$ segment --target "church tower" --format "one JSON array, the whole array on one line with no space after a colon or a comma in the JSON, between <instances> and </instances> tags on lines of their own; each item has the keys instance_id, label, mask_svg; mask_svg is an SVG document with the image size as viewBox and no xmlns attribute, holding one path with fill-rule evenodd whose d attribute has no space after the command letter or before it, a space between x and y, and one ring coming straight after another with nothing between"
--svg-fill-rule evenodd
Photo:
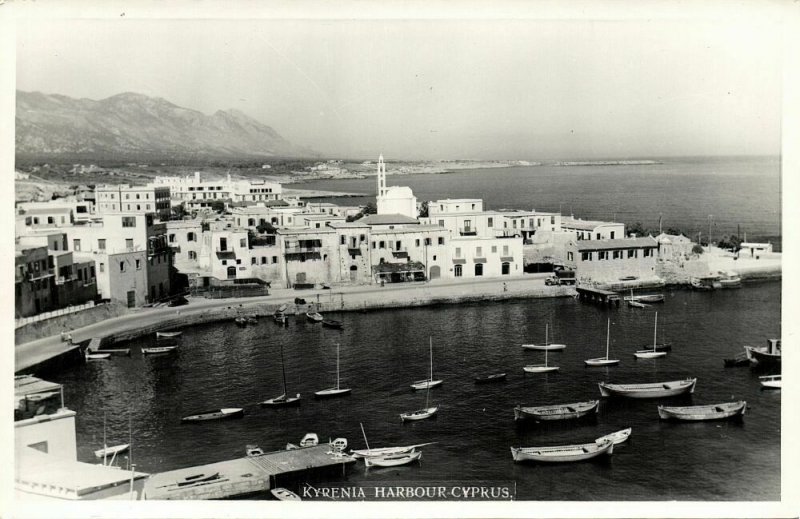
<instances>
[{"instance_id":1,"label":"church tower","mask_svg":"<svg viewBox=\"0 0 800 519\"><path fill-rule=\"evenodd\" d=\"M384 159L382 153L379 157L377 168L377 192L376 194L379 200L380 199L386 196L387 192L386 183L386 175L385 164Z\"/></svg>"}]
</instances>

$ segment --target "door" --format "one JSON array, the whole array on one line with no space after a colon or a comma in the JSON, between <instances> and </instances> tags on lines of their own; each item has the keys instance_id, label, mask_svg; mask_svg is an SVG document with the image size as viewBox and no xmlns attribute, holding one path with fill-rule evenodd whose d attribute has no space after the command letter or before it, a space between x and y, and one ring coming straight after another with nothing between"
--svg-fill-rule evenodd
<instances>
[{"instance_id":1,"label":"door","mask_svg":"<svg viewBox=\"0 0 800 519\"><path fill-rule=\"evenodd\" d=\"M306 273L302 272L296 274L296 283L298 284L302 284L306 283Z\"/></svg>"},{"instance_id":2,"label":"door","mask_svg":"<svg viewBox=\"0 0 800 519\"><path fill-rule=\"evenodd\" d=\"M431 280L440 278L441 272L441 270L439 266L433 266L430 268L429 279Z\"/></svg>"},{"instance_id":3,"label":"door","mask_svg":"<svg viewBox=\"0 0 800 519\"><path fill-rule=\"evenodd\" d=\"M132 308L136 306L136 302L135 291L128 291L127 294L127 306L128 308Z\"/></svg>"},{"instance_id":4,"label":"door","mask_svg":"<svg viewBox=\"0 0 800 519\"><path fill-rule=\"evenodd\" d=\"M235 279L236 277L236 267L234 266L231 266L227 267L227 278L230 279Z\"/></svg>"},{"instance_id":5,"label":"door","mask_svg":"<svg viewBox=\"0 0 800 519\"><path fill-rule=\"evenodd\" d=\"M508 262L503 262L501 268L502 269L501 271L502 275L509 275L510 273L510 263Z\"/></svg>"},{"instance_id":6,"label":"door","mask_svg":"<svg viewBox=\"0 0 800 519\"><path fill-rule=\"evenodd\" d=\"M351 283L352 282L356 282L357 280L357 266L351 266L349 275Z\"/></svg>"}]
</instances>

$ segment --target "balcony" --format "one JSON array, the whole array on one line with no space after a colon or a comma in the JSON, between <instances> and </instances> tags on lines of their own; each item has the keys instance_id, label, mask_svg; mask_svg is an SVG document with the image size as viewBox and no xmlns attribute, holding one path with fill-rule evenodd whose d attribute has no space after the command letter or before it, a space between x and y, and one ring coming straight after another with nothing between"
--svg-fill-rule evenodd
<instances>
[{"instance_id":1,"label":"balcony","mask_svg":"<svg viewBox=\"0 0 800 519\"><path fill-rule=\"evenodd\" d=\"M466 227L462 228L459 228L459 234L462 236L476 236L477 234L477 229L474 227Z\"/></svg>"},{"instance_id":2,"label":"balcony","mask_svg":"<svg viewBox=\"0 0 800 519\"><path fill-rule=\"evenodd\" d=\"M310 246L285 246L285 254L293 254L312 253L319 252L322 246Z\"/></svg>"},{"instance_id":3,"label":"balcony","mask_svg":"<svg viewBox=\"0 0 800 519\"><path fill-rule=\"evenodd\" d=\"M50 268L51 269L42 270L38 273L34 272L27 272L25 276L26 280L31 281L45 278L54 276L54 269Z\"/></svg>"}]
</instances>

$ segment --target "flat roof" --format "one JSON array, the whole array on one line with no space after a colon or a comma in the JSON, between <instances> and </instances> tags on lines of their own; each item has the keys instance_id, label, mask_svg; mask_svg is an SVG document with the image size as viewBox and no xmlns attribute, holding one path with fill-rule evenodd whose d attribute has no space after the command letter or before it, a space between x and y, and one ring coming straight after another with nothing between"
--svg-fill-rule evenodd
<instances>
[{"instance_id":1,"label":"flat roof","mask_svg":"<svg viewBox=\"0 0 800 519\"><path fill-rule=\"evenodd\" d=\"M60 390L62 386L56 383L45 381L31 375L24 375L20 376L16 376L14 382L15 397L19 398L23 398L27 395Z\"/></svg>"},{"instance_id":2,"label":"flat roof","mask_svg":"<svg viewBox=\"0 0 800 519\"><path fill-rule=\"evenodd\" d=\"M624 225L624 224L616 222L597 221L580 219L578 218L562 216L562 227L567 227L585 230L592 230L597 227L604 225Z\"/></svg>"},{"instance_id":3,"label":"flat roof","mask_svg":"<svg viewBox=\"0 0 800 519\"><path fill-rule=\"evenodd\" d=\"M336 231L329 227L322 227L320 228L280 228L276 229L276 234L286 235L290 235L295 234L299 235L320 234L328 234L333 233Z\"/></svg>"},{"instance_id":4,"label":"flat roof","mask_svg":"<svg viewBox=\"0 0 800 519\"><path fill-rule=\"evenodd\" d=\"M370 232L374 235L383 234L410 233L417 233L427 231L435 231L448 232L446 228L437 225L422 224L411 227L405 227L389 229L375 229Z\"/></svg>"},{"instance_id":5,"label":"flat roof","mask_svg":"<svg viewBox=\"0 0 800 519\"><path fill-rule=\"evenodd\" d=\"M381 215L377 214L373 214L362 219L363 222L368 225L380 225L403 224L419 224L419 220L400 214L385 214Z\"/></svg>"},{"instance_id":6,"label":"flat roof","mask_svg":"<svg viewBox=\"0 0 800 519\"><path fill-rule=\"evenodd\" d=\"M328 225L332 228L368 228L369 226L360 220L350 222L344 221L338 221L332 222Z\"/></svg>"},{"instance_id":7,"label":"flat roof","mask_svg":"<svg viewBox=\"0 0 800 519\"><path fill-rule=\"evenodd\" d=\"M578 251L592 251L599 250L622 249L632 248L657 247L657 242L653 237L643 237L619 239L597 240L581 240L577 241L577 247Z\"/></svg>"},{"instance_id":8,"label":"flat roof","mask_svg":"<svg viewBox=\"0 0 800 519\"><path fill-rule=\"evenodd\" d=\"M34 207L26 209L22 208L25 212L21 216L36 215L43 215L55 213L68 213L72 211L72 207L55 206L50 207Z\"/></svg>"}]
</instances>

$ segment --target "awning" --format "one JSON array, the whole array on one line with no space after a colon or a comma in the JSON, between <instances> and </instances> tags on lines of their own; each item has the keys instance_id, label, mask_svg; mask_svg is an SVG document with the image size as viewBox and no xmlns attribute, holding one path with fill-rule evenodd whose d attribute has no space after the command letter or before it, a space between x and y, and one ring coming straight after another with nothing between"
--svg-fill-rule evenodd
<instances>
[{"instance_id":1,"label":"awning","mask_svg":"<svg viewBox=\"0 0 800 519\"><path fill-rule=\"evenodd\" d=\"M474 263L487 263L487 262L486 258L473 258Z\"/></svg>"},{"instance_id":2,"label":"awning","mask_svg":"<svg viewBox=\"0 0 800 519\"><path fill-rule=\"evenodd\" d=\"M514 260L514 258L510 256L504 256L500 258L502 262L513 262Z\"/></svg>"},{"instance_id":3,"label":"awning","mask_svg":"<svg viewBox=\"0 0 800 519\"><path fill-rule=\"evenodd\" d=\"M464 259L454 259L452 260L454 264L466 264L466 260Z\"/></svg>"},{"instance_id":4,"label":"awning","mask_svg":"<svg viewBox=\"0 0 800 519\"><path fill-rule=\"evenodd\" d=\"M235 252L233 251L217 251L216 254L218 259L236 259Z\"/></svg>"},{"instance_id":5,"label":"awning","mask_svg":"<svg viewBox=\"0 0 800 519\"><path fill-rule=\"evenodd\" d=\"M348 248L348 253L352 256L361 256L362 254L361 249L359 248Z\"/></svg>"}]
</instances>

